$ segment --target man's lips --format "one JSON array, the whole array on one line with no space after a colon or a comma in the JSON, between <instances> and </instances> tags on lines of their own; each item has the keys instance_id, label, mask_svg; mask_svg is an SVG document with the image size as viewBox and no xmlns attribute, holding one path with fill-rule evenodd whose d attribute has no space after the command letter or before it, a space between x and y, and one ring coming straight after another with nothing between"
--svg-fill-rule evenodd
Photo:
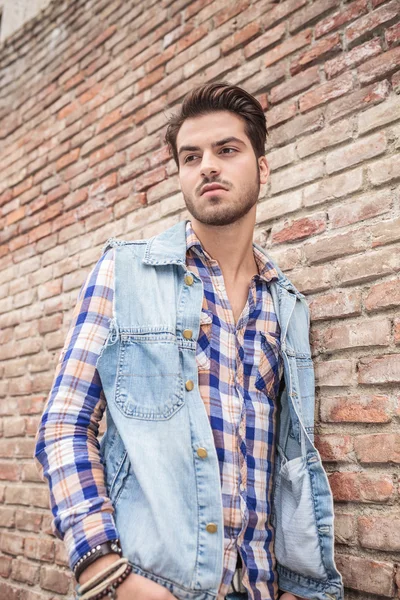
<instances>
[{"instance_id":1,"label":"man's lips","mask_svg":"<svg viewBox=\"0 0 400 600\"><path fill-rule=\"evenodd\" d=\"M213 184L210 184L203 186L200 196L201 195L211 194L212 192L219 191L228 191L224 187L219 185Z\"/></svg>"}]
</instances>

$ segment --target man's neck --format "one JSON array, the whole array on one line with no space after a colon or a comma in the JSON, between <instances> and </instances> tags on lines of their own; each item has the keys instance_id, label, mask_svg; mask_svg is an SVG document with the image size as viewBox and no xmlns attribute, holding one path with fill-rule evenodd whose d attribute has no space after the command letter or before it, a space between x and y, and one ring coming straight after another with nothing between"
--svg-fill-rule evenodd
<instances>
[{"instance_id":1,"label":"man's neck","mask_svg":"<svg viewBox=\"0 0 400 600\"><path fill-rule=\"evenodd\" d=\"M249 273L253 274L257 272L257 266L254 258L253 247L253 237L255 222L255 214L252 210L240 220L230 225L222 226L214 226L204 224L192 217L191 224L194 231L201 243L203 248L213 259L217 261L226 279L234 281L243 277L247 278Z\"/></svg>"}]
</instances>

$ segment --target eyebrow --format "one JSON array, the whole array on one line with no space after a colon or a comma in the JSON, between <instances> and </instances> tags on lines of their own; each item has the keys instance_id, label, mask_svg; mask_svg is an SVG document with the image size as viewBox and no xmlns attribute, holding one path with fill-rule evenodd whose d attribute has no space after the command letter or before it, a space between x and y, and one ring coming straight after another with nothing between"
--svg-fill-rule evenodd
<instances>
[{"instance_id":1,"label":"eyebrow","mask_svg":"<svg viewBox=\"0 0 400 600\"><path fill-rule=\"evenodd\" d=\"M241 140L240 139L233 136L231 136L218 141L214 142L210 145L214 148L217 147L222 146L228 143L234 142L238 143L242 145L246 144ZM198 151L202 149L198 146L194 146L186 145L181 147L178 153L178 155L186 151Z\"/></svg>"}]
</instances>

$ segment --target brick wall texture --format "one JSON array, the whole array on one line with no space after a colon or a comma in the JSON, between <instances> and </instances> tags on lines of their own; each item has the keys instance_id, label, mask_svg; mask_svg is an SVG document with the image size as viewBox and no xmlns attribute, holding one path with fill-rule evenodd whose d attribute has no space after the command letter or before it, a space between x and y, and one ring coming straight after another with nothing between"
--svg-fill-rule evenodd
<instances>
[{"instance_id":1,"label":"brick wall texture","mask_svg":"<svg viewBox=\"0 0 400 600\"><path fill-rule=\"evenodd\" d=\"M379 0L237 0L58 0L0 46L0 330L0 598L7 600L45 600L72 597L73 583L62 542L51 534L47 486L41 482L32 459L35 435L79 289L108 237L139 238L153 235L188 216L178 185L177 169L164 143L166 116L178 106L186 92L199 83L222 79L242 86L258 98L265 109L269 128L267 155L273 173L260 198L256 237L311 302L312 342L317 378L317 445L323 457L335 499L337 564L343 575L348 599L400 598L400 505L398 481L400 457L400 313L400 185L400 2Z\"/></svg>"}]
</instances>

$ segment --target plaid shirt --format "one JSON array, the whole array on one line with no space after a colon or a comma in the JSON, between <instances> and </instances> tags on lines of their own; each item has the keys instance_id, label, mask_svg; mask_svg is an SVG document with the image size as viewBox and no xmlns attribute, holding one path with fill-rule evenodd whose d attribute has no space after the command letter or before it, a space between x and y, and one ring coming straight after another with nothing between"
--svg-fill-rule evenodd
<instances>
[{"instance_id":1,"label":"plaid shirt","mask_svg":"<svg viewBox=\"0 0 400 600\"><path fill-rule=\"evenodd\" d=\"M203 280L204 291L201 324L196 356L198 368L200 393L208 414L219 461L224 517L224 567L217 600L222 600L227 593L235 570L239 550L243 564L243 581L252 600L273 600L278 588L273 549L273 529L270 523L272 480L275 443L275 401L283 371L279 350L280 332L267 282L277 278L276 271L263 254L254 247L254 255L259 273L251 279L247 303L235 324L219 264L206 253L188 221L186 231L188 268ZM119 537L114 524L112 506L107 496L99 453L97 433L106 402L95 366L98 356L107 337L112 313L114 270L114 249L109 249L98 261L80 290L72 321L56 371L52 388L38 434L36 456L40 468L49 480L55 534L65 540L72 566L93 545Z\"/></svg>"}]
</instances>

